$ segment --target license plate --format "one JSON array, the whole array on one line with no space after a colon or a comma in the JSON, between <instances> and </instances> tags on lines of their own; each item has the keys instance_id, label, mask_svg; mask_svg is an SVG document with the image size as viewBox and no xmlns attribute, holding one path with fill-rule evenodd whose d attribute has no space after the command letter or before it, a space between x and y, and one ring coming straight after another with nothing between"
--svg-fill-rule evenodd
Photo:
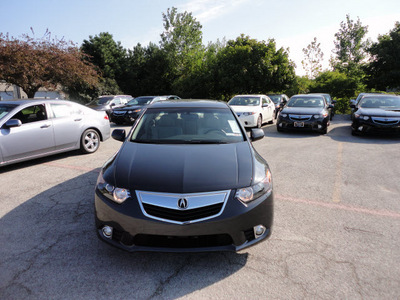
<instances>
[{"instance_id":1,"label":"license plate","mask_svg":"<svg viewBox=\"0 0 400 300\"><path fill-rule=\"evenodd\" d=\"M294 127L304 127L304 122L294 122Z\"/></svg>"}]
</instances>

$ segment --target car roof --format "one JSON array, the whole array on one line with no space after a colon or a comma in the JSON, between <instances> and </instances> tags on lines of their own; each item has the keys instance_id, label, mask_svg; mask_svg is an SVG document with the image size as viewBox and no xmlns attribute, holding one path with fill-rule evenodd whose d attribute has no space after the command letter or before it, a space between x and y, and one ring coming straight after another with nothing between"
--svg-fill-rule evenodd
<instances>
[{"instance_id":1,"label":"car roof","mask_svg":"<svg viewBox=\"0 0 400 300\"><path fill-rule=\"evenodd\" d=\"M15 104L19 105L32 104L40 104L46 102L51 102L70 103L77 103L72 101L67 100L55 99L20 99L18 100L1 101L0 103L5 104Z\"/></svg>"},{"instance_id":2,"label":"car roof","mask_svg":"<svg viewBox=\"0 0 400 300\"><path fill-rule=\"evenodd\" d=\"M264 94L243 94L239 95L236 95L232 98L237 97L250 97L248 96L253 97L258 97L267 96Z\"/></svg>"},{"instance_id":3,"label":"car roof","mask_svg":"<svg viewBox=\"0 0 400 300\"><path fill-rule=\"evenodd\" d=\"M221 101L196 99L195 100L191 99L182 99L180 100L167 100L154 103L149 106L149 108L188 108L192 107L201 108L228 108L228 105L224 102Z\"/></svg>"},{"instance_id":4,"label":"car roof","mask_svg":"<svg viewBox=\"0 0 400 300\"><path fill-rule=\"evenodd\" d=\"M324 96L321 94L298 94L296 95L291 96L294 97L300 97L315 98L316 96L318 97L322 97L324 100Z\"/></svg>"}]
</instances>

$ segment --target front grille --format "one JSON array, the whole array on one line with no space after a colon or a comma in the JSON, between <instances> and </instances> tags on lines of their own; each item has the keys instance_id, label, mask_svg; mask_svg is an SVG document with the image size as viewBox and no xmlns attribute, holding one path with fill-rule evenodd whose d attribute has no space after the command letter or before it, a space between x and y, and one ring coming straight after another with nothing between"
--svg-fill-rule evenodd
<instances>
[{"instance_id":1,"label":"front grille","mask_svg":"<svg viewBox=\"0 0 400 300\"><path fill-rule=\"evenodd\" d=\"M399 121L398 119L382 118L378 118L374 117L376 118L372 118L373 122L377 124L384 125L395 125L399 123Z\"/></svg>"},{"instance_id":2,"label":"front grille","mask_svg":"<svg viewBox=\"0 0 400 300\"><path fill-rule=\"evenodd\" d=\"M247 241L249 241L249 242L255 239L254 229L252 228L249 229L244 231L245 236Z\"/></svg>"},{"instance_id":3,"label":"front grille","mask_svg":"<svg viewBox=\"0 0 400 300\"><path fill-rule=\"evenodd\" d=\"M159 218L181 222L187 222L187 221L203 219L211 216L216 215L220 212L223 206L223 203L219 203L212 205L193 209L183 210L179 210L166 208L149 204L143 203L143 207L147 214L154 216Z\"/></svg>"},{"instance_id":4,"label":"front grille","mask_svg":"<svg viewBox=\"0 0 400 300\"><path fill-rule=\"evenodd\" d=\"M233 245L233 241L229 234L224 234L209 235L191 236L171 236L153 235L137 234L134 239L134 244L138 246L148 247L169 248L194 248L213 247Z\"/></svg>"},{"instance_id":5,"label":"front grille","mask_svg":"<svg viewBox=\"0 0 400 300\"><path fill-rule=\"evenodd\" d=\"M289 115L289 118L294 121L306 121L310 120L312 116L310 115Z\"/></svg>"},{"instance_id":6,"label":"front grille","mask_svg":"<svg viewBox=\"0 0 400 300\"><path fill-rule=\"evenodd\" d=\"M117 116L125 115L126 112L124 111L113 111L113 114Z\"/></svg>"}]
</instances>

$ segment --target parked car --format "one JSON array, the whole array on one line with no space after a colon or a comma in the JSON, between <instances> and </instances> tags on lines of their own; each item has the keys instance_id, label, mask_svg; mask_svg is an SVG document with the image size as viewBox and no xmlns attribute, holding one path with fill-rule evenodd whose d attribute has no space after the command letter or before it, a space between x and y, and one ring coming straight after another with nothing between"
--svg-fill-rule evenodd
<instances>
[{"instance_id":1,"label":"parked car","mask_svg":"<svg viewBox=\"0 0 400 300\"><path fill-rule=\"evenodd\" d=\"M121 124L125 123L132 124L140 115L147 105L155 102L167 100L177 100L181 98L175 95L168 95L166 96L143 96L137 97L128 102L125 106L119 108L113 109L110 115L110 120L116 124Z\"/></svg>"},{"instance_id":2,"label":"parked car","mask_svg":"<svg viewBox=\"0 0 400 300\"><path fill-rule=\"evenodd\" d=\"M228 103L238 116L244 127L254 127L261 128L262 125L267 122L272 124L274 120L275 114L275 105L268 96L264 95L235 95Z\"/></svg>"},{"instance_id":3,"label":"parked car","mask_svg":"<svg viewBox=\"0 0 400 300\"><path fill-rule=\"evenodd\" d=\"M267 94L267 95L273 102L275 106L275 119L276 119L278 114L283 108L289 99L287 95L283 94Z\"/></svg>"},{"instance_id":4,"label":"parked car","mask_svg":"<svg viewBox=\"0 0 400 300\"><path fill-rule=\"evenodd\" d=\"M110 137L110 127L109 120L105 112L98 112L79 104L73 102L62 100L19 100L17 101L2 101L0 104L0 166L63 152L79 149L84 153L94 153L99 147L100 141L104 141Z\"/></svg>"},{"instance_id":5,"label":"parked car","mask_svg":"<svg viewBox=\"0 0 400 300\"><path fill-rule=\"evenodd\" d=\"M356 99L350 99L351 116L351 120L355 119L354 118L354 113L356 109L355 109L358 104L363 97L369 95L385 95L382 93L368 93L362 92L364 93L359 93Z\"/></svg>"},{"instance_id":6,"label":"parked car","mask_svg":"<svg viewBox=\"0 0 400 300\"><path fill-rule=\"evenodd\" d=\"M335 112L335 111L334 107L337 102L336 100L332 100L332 98L330 94L324 93L310 93L310 95L321 95L325 98L329 108L331 104L332 108L327 109L329 110L330 120L332 120L334 116Z\"/></svg>"},{"instance_id":7,"label":"parked car","mask_svg":"<svg viewBox=\"0 0 400 300\"><path fill-rule=\"evenodd\" d=\"M106 162L99 175L95 191L95 215L97 234L101 240L128 251L163 251L167 252L214 251L237 251L270 237L273 220L273 191L271 173L267 163L256 151L249 142L264 138L263 129L252 129L250 139L232 110L224 102L210 101L161 101L148 106L128 134L122 129L115 129L112 134L113 138L123 142L119 151Z\"/></svg>"},{"instance_id":8,"label":"parked car","mask_svg":"<svg viewBox=\"0 0 400 300\"><path fill-rule=\"evenodd\" d=\"M305 95L298 95L292 96L287 104L278 116L277 125L277 130L280 132L287 129L311 130L326 134L330 123L329 110L333 106L327 104L325 98L321 95L312 95L309 94Z\"/></svg>"},{"instance_id":9,"label":"parked car","mask_svg":"<svg viewBox=\"0 0 400 300\"><path fill-rule=\"evenodd\" d=\"M351 126L353 135L357 135L372 132L389 132L400 133L400 96L385 95L364 95L357 105L352 104L352 107L355 111L353 121Z\"/></svg>"},{"instance_id":10,"label":"parked car","mask_svg":"<svg viewBox=\"0 0 400 300\"><path fill-rule=\"evenodd\" d=\"M95 110L101 111L105 111L109 117L113 109L119 107L126 105L129 101L133 99L133 97L129 95L103 95L105 96L101 96L97 99L87 104L87 106Z\"/></svg>"}]
</instances>

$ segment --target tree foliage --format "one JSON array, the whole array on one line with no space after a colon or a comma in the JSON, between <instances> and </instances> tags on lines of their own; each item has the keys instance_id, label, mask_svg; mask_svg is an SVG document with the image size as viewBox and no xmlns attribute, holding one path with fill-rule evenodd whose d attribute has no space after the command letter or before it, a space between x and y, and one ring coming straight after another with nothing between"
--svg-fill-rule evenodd
<instances>
[{"instance_id":1,"label":"tree foliage","mask_svg":"<svg viewBox=\"0 0 400 300\"><path fill-rule=\"evenodd\" d=\"M372 44L368 51L372 56L372 60L370 64L367 68L367 72L369 76L369 86L381 90L400 89L400 22L396 22L395 27L388 34L379 36L377 42Z\"/></svg>"},{"instance_id":2,"label":"tree foliage","mask_svg":"<svg viewBox=\"0 0 400 300\"><path fill-rule=\"evenodd\" d=\"M346 22L341 21L339 30L335 35L336 41L334 41L335 45L333 52L336 56L331 60L331 64L335 71L336 70L348 74L353 74L357 76L361 76L363 72L362 71L363 64L367 56L367 52L366 51L370 43L369 41L364 39L368 31L368 26L363 26L359 18L355 21L351 20L349 15L346 15Z\"/></svg>"},{"instance_id":3,"label":"tree foliage","mask_svg":"<svg viewBox=\"0 0 400 300\"><path fill-rule=\"evenodd\" d=\"M45 35L41 38L34 38L26 34L19 39L6 35L0 34L0 79L4 80L8 83L20 86L29 98L33 98L36 92L42 87L52 91L60 88L60 86L68 87L72 87L80 85L85 85L89 87L96 85L98 81L98 74L92 64L86 60L87 56L78 49L73 43L51 38L51 34L47 31Z\"/></svg>"},{"instance_id":4,"label":"tree foliage","mask_svg":"<svg viewBox=\"0 0 400 300\"><path fill-rule=\"evenodd\" d=\"M315 36L314 39L307 47L302 49L305 59L301 62L303 66L303 67L306 71L309 78L315 78L322 70L322 64L321 64L324 55L320 47L320 43L317 43L317 39Z\"/></svg>"}]
</instances>

